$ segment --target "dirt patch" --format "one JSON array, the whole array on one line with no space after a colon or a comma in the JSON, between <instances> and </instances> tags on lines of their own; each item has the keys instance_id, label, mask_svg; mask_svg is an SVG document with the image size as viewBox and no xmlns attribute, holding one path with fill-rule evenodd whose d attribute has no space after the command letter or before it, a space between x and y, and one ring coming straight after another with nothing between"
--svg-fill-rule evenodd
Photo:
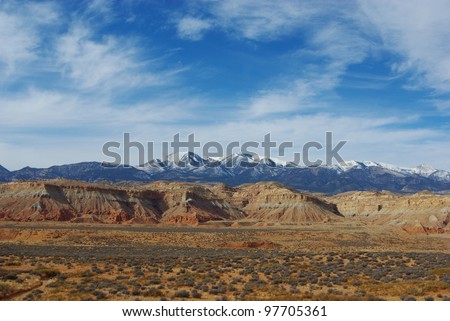
<instances>
[{"instance_id":1,"label":"dirt patch","mask_svg":"<svg viewBox=\"0 0 450 321\"><path fill-rule=\"evenodd\" d=\"M278 244L272 242L260 241L246 241L242 242L231 242L219 244L218 247L223 248L255 248L272 249L278 248L282 247Z\"/></svg>"}]
</instances>

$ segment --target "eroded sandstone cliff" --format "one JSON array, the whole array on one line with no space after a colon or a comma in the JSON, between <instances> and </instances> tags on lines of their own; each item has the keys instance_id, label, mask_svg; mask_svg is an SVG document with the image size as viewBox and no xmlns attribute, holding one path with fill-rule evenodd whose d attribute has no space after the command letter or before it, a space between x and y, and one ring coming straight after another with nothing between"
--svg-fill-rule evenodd
<instances>
[{"instance_id":1,"label":"eroded sandstone cliff","mask_svg":"<svg viewBox=\"0 0 450 321\"><path fill-rule=\"evenodd\" d=\"M335 206L309 195L303 194L274 183L261 183L232 188L221 184L212 186L187 183L159 182L132 188L124 188L108 185L90 184L78 181L56 180L6 183L0 185L0 219L22 221L57 221L119 223L176 223L195 224L211 221L250 219L257 221L271 221L283 223L321 222L340 218L340 214Z\"/></svg>"},{"instance_id":2,"label":"eroded sandstone cliff","mask_svg":"<svg viewBox=\"0 0 450 321\"><path fill-rule=\"evenodd\" d=\"M327 198L328 201L336 204L339 211L348 218L353 217L361 218L371 223L380 224L398 225L408 232L415 233L436 233L450 232L450 196L446 195L438 195L428 192L424 192L413 194L399 194L384 191L380 192L349 192L337 195Z\"/></svg>"},{"instance_id":3,"label":"eroded sandstone cliff","mask_svg":"<svg viewBox=\"0 0 450 321\"><path fill-rule=\"evenodd\" d=\"M190 224L192 225L214 221L230 222L235 221L257 224L273 223L280 224L326 223L331 221L352 220L372 224L397 226L410 233L450 233L450 196L438 195L427 192L407 195L384 192L351 192L325 197L318 197L291 189L277 183L267 182L231 187L222 184L210 185L161 181L135 187L122 187L65 180L42 180L0 184L0 219L14 221L62 221L86 223Z\"/></svg>"}]
</instances>

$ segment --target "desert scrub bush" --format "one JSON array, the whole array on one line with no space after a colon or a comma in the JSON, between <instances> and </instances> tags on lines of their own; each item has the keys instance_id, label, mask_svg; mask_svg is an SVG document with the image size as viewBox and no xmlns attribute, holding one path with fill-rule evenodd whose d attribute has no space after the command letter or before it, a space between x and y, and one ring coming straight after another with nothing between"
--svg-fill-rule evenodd
<instances>
[{"instance_id":1,"label":"desert scrub bush","mask_svg":"<svg viewBox=\"0 0 450 321\"><path fill-rule=\"evenodd\" d=\"M116 295L118 292L116 289L108 289L109 294Z\"/></svg>"},{"instance_id":2,"label":"desert scrub bush","mask_svg":"<svg viewBox=\"0 0 450 321\"><path fill-rule=\"evenodd\" d=\"M84 271L79 275L84 278L88 278L94 276L94 275L91 270L86 270Z\"/></svg>"},{"instance_id":3,"label":"desert scrub bush","mask_svg":"<svg viewBox=\"0 0 450 321\"><path fill-rule=\"evenodd\" d=\"M107 296L104 292L97 290L93 291L92 293L96 298L98 300L102 300L106 299Z\"/></svg>"},{"instance_id":4,"label":"desert scrub bush","mask_svg":"<svg viewBox=\"0 0 450 321\"><path fill-rule=\"evenodd\" d=\"M185 290L179 290L181 291L177 291L174 295L174 297L179 298L189 298L190 296L190 295L189 291Z\"/></svg>"},{"instance_id":5,"label":"desert scrub bush","mask_svg":"<svg viewBox=\"0 0 450 321\"><path fill-rule=\"evenodd\" d=\"M13 288L8 284L4 282L0 282L0 300L4 299L5 298L13 292Z\"/></svg>"},{"instance_id":6,"label":"desert scrub bush","mask_svg":"<svg viewBox=\"0 0 450 321\"><path fill-rule=\"evenodd\" d=\"M63 281L65 281L68 277L68 275L64 274L59 274L58 276L58 280Z\"/></svg>"},{"instance_id":7,"label":"desert scrub bush","mask_svg":"<svg viewBox=\"0 0 450 321\"><path fill-rule=\"evenodd\" d=\"M1 278L3 278L5 280L16 280L18 279L17 272L11 271L9 272Z\"/></svg>"},{"instance_id":8,"label":"desert scrub bush","mask_svg":"<svg viewBox=\"0 0 450 321\"><path fill-rule=\"evenodd\" d=\"M242 278L233 278L233 281L232 279L231 284L237 284L242 282L243 281Z\"/></svg>"},{"instance_id":9,"label":"desert scrub bush","mask_svg":"<svg viewBox=\"0 0 450 321\"><path fill-rule=\"evenodd\" d=\"M402 296L422 296L427 295L431 293L436 293L442 290L448 290L450 286L446 283L438 281L409 281L405 282L401 282L370 284L366 284L362 287L369 292L376 295L384 296L388 295L400 297Z\"/></svg>"},{"instance_id":10,"label":"desert scrub bush","mask_svg":"<svg viewBox=\"0 0 450 321\"><path fill-rule=\"evenodd\" d=\"M156 288L152 287L143 292L143 296L146 297L161 297L163 296L163 292Z\"/></svg>"},{"instance_id":11,"label":"desert scrub bush","mask_svg":"<svg viewBox=\"0 0 450 321\"><path fill-rule=\"evenodd\" d=\"M134 288L131 293L133 296L137 296L141 295L141 290L137 288Z\"/></svg>"},{"instance_id":12,"label":"desert scrub bush","mask_svg":"<svg viewBox=\"0 0 450 321\"><path fill-rule=\"evenodd\" d=\"M227 291L233 292L237 292L238 290L235 286L230 284L227 289L229 290Z\"/></svg>"},{"instance_id":13,"label":"desert scrub bush","mask_svg":"<svg viewBox=\"0 0 450 321\"><path fill-rule=\"evenodd\" d=\"M195 279L192 277L188 276L184 276L174 280L172 281L176 281L176 284L174 284L178 287L186 286L189 287L193 287L195 284Z\"/></svg>"},{"instance_id":14,"label":"desert scrub bush","mask_svg":"<svg viewBox=\"0 0 450 321\"><path fill-rule=\"evenodd\" d=\"M63 286L64 284L64 282L60 280L58 280L54 282L47 285L48 288L59 288Z\"/></svg>"},{"instance_id":15,"label":"desert scrub bush","mask_svg":"<svg viewBox=\"0 0 450 321\"><path fill-rule=\"evenodd\" d=\"M361 286L362 282L359 280L357 280L351 283L353 284L351 285L356 286Z\"/></svg>"},{"instance_id":16,"label":"desert scrub bush","mask_svg":"<svg viewBox=\"0 0 450 321\"><path fill-rule=\"evenodd\" d=\"M218 286L213 286L213 287L209 292L209 294L213 295L222 294L226 293L226 288L221 286L217 287Z\"/></svg>"},{"instance_id":17,"label":"desert scrub bush","mask_svg":"<svg viewBox=\"0 0 450 321\"><path fill-rule=\"evenodd\" d=\"M58 270L45 268L39 268L35 270L34 273L40 276L40 277L44 279L48 279L56 277L56 276L60 275L60 272Z\"/></svg>"},{"instance_id":18,"label":"desert scrub bush","mask_svg":"<svg viewBox=\"0 0 450 321\"><path fill-rule=\"evenodd\" d=\"M39 289L36 289L32 291L31 294L37 298L41 298L43 293L44 293L43 291Z\"/></svg>"},{"instance_id":19,"label":"desert scrub bush","mask_svg":"<svg viewBox=\"0 0 450 321\"><path fill-rule=\"evenodd\" d=\"M443 268L438 268L429 270L428 273L431 275L441 276L444 275L449 275L450 277L450 267L447 267Z\"/></svg>"},{"instance_id":20,"label":"desert scrub bush","mask_svg":"<svg viewBox=\"0 0 450 321\"><path fill-rule=\"evenodd\" d=\"M450 285L450 274L444 274L439 276L439 281L444 282Z\"/></svg>"},{"instance_id":21,"label":"desert scrub bush","mask_svg":"<svg viewBox=\"0 0 450 321\"><path fill-rule=\"evenodd\" d=\"M191 291L191 295L193 298L200 299L202 296L202 294L198 292L198 291L194 289L194 290Z\"/></svg>"},{"instance_id":22,"label":"desert scrub bush","mask_svg":"<svg viewBox=\"0 0 450 321\"><path fill-rule=\"evenodd\" d=\"M162 283L160 279L151 279L153 280L149 280L147 283L147 284L152 285L160 285Z\"/></svg>"},{"instance_id":23,"label":"desert scrub bush","mask_svg":"<svg viewBox=\"0 0 450 321\"><path fill-rule=\"evenodd\" d=\"M33 295L31 294L27 294L24 298L25 301L33 301L35 299Z\"/></svg>"}]
</instances>

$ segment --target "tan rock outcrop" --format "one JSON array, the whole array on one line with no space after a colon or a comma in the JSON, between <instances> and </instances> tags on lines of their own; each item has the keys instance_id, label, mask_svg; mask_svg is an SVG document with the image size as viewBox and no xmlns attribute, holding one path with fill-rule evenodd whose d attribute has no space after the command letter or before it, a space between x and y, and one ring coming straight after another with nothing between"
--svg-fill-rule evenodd
<instances>
[{"instance_id":1,"label":"tan rock outcrop","mask_svg":"<svg viewBox=\"0 0 450 321\"><path fill-rule=\"evenodd\" d=\"M241 205L244 211L249 219L256 219L265 222L294 223L315 222L327 222L331 220L337 220L341 215L334 204L330 204L310 195L298 192L276 183L257 183L255 184L245 185L238 189L233 194L233 200L237 206Z\"/></svg>"},{"instance_id":2,"label":"tan rock outcrop","mask_svg":"<svg viewBox=\"0 0 450 321\"><path fill-rule=\"evenodd\" d=\"M411 233L446 233L450 232L450 196L446 195L438 195L427 192L423 192L411 195L398 194L382 191L384 192L349 192L326 198L328 201L336 204L340 212L347 217L355 217L362 218L370 222L377 224L383 224L396 225Z\"/></svg>"},{"instance_id":3,"label":"tan rock outcrop","mask_svg":"<svg viewBox=\"0 0 450 321\"><path fill-rule=\"evenodd\" d=\"M197 224L212 221L232 221L248 219L258 222L275 222L293 224L308 222L319 222L339 219L340 215L335 206L322 201L312 196L297 192L275 183L261 183L232 188L224 185L204 185L187 183L159 182L141 186L128 188L109 185L91 184L77 181L57 180L30 182L17 182L0 184L0 219L20 221L65 221L85 223L132 223L149 224L158 223L181 224Z\"/></svg>"}]
</instances>

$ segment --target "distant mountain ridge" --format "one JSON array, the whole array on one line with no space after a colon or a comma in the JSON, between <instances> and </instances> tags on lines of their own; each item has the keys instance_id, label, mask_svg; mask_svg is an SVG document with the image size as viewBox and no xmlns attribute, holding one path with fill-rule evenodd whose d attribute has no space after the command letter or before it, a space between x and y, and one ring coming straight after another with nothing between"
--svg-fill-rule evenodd
<instances>
[{"instance_id":1,"label":"distant mountain ridge","mask_svg":"<svg viewBox=\"0 0 450 321\"><path fill-rule=\"evenodd\" d=\"M27 167L11 172L0 166L0 181L7 182L15 180L55 179L59 178L81 180L89 182L110 182L115 183L127 181L134 182L150 182L162 180L185 182L216 183L223 183L233 186L264 181L274 181L298 190L327 193L339 193L348 191L381 190L404 193L413 193L424 190L435 192L450 192L450 172L436 169L423 165L413 168L405 168L377 162L367 161L349 161L344 165L339 165L310 167L298 166L292 163L271 159L259 158L249 154L234 154L222 159L204 159L193 153L185 153L176 156L172 155L166 161L158 160L153 160L139 167L114 167L98 162L87 162L43 168L33 168Z\"/></svg>"},{"instance_id":2,"label":"distant mountain ridge","mask_svg":"<svg viewBox=\"0 0 450 321\"><path fill-rule=\"evenodd\" d=\"M11 178L11 174L7 169L0 165L0 182L5 181L9 181Z\"/></svg>"}]
</instances>

